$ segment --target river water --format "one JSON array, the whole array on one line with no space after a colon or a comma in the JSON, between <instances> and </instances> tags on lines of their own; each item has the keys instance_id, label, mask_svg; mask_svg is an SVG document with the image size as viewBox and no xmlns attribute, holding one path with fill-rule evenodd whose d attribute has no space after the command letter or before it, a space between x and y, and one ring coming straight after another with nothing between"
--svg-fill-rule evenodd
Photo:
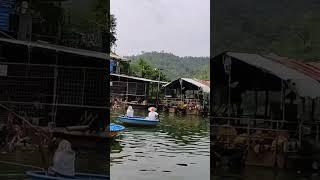
<instances>
[{"instance_id":1,"label":"river water","mask_svg":"<svg viewBox=\"0 0 320 180\"><path fill-rule=\"evenodd\" d=\"M39 151L37 150L32 151L28 150L19 149L13 152L15 153L10 153L0 152L0 179L19 180L24 179L28 179L25 174L26 171L35 171L42 170L37 167L43 167ZM87 150L83 151L77 151L76 158L75 167L77 172L89 173L98 174L109 174L109 168L107 159L106 155L93 150ZM6 162L13 163L17 164L6 164ZM25 167L21 165L28 165ZM34 165L35 167L29 167Z\"/></svg>"},{"instance_id":2,"label":"river water","mask_svg":"<svg viewBox=\"0 0 320 180\"><path fill-rule=\"evenodd\" d=\"M111 159L111 164L110 171L112 180L127 180L129 176L131 180L192 180L196 179L201 180L210 180L210 148L209 125L208 119L196 116L178 116L171 114L161 114L161 122L159 126L154 128L138 127L129 127L118 137L113 141L110 155ZM116 122L116 118L119 114L113 112L111 121ZM139 115L145 116L147 112L140 112Z\"/></svg>"}]
</instances>

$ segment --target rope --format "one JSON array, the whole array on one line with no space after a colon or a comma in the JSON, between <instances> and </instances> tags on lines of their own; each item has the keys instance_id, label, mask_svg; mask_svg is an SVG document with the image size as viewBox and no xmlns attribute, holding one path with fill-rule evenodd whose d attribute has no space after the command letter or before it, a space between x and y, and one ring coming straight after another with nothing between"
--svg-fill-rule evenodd
<instances>
[{"instance_id":1,"label":"rope","mask_svg":"<svg viewBox=\"0 0 320 180\"><path fill-rule=\"evenodd\" d=\"M40 169L44 171L46 169L43 168L31 165L22 164L20 163L16 163L5 161L0 161L0 163L11 165L20 166L24 167L28 167L36 169Z\"/></svg>"},{"instance_id":2,"label":"rope","mask_svg":"<svg viewBox=\"0 0 320 180\"><path fill-rule=\"evenodd\" d=\"M39 132L37 128L37 127L32 124L27 120L23 117L19 115L9 108L5 106L2 104L0 104L0 108L1 107L12 113L17 117L23 121L30 127L37 132ZM48 139L50 139L49 136L45 135L47 134L42 133L42 135L46 137Z\"/></svg>"}]
</instances>

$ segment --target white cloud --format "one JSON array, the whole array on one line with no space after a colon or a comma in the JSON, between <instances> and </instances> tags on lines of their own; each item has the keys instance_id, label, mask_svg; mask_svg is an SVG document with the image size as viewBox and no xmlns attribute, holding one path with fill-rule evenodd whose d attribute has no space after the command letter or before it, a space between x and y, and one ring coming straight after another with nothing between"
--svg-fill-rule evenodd
<instances>
[{"instance_id":1,"label":"white cloud","mask_svg":"<svg viewBox=\"0 0 320 180\"><path fill-rule=\"evenodd\" d=\"M210 0L111 0L111 13L115 14L117 21L117 39L118 37L116 52L122 55L128 55L137 54L143 51L159 51L163 50L167 52L171 52L180 56L209 56L210 38Z\"/></svg>"}]
</instances>

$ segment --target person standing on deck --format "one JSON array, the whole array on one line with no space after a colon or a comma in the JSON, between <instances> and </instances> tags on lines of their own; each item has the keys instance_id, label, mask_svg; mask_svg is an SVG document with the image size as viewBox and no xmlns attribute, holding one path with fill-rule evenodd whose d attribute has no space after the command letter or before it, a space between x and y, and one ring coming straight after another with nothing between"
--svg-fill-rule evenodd
<instances>
[{"instance_id":1,"label":"person standing on deck","mask_svg":"<svg viewBox=\"0 0 320 180\"><path fill-rule=\"evenodd\" d=\"M134 115L134 111L132 107L133 106L129 106L127 110L127 112L126 116L129 117L133 117Z\"/></svg>"},{"instance_id":2,"label":"person standing on deck","mask_svg":"<svg viewBox=\"0 0 320 180\"><path fill-rule=\"evenodd\" d=\"M150 107L148 110L150 111L147 118L149 120L157 120L158 118L158 113L156 112L156 108L154 107Z\"/></svg>"}]
</instances>

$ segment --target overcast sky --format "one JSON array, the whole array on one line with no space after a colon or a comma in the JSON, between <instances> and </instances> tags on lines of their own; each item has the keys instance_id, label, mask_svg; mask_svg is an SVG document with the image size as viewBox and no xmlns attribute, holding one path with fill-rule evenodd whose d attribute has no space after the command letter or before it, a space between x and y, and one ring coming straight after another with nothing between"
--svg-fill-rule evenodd
<instances>
[{"instance_id":1,"label":"overcast sky","mask_svg":"<svg viewBox=\"0 0 320 180\"><path fill-rule=\"evenodd\" d=\"M163 51L172 53L179 56L210 56L210 0L111 0L111 13L114 14L117 19L117 47L115 47L115 52L122 56L133 55L139 54L143 51Z\"/></svg>"}]
</instances>

